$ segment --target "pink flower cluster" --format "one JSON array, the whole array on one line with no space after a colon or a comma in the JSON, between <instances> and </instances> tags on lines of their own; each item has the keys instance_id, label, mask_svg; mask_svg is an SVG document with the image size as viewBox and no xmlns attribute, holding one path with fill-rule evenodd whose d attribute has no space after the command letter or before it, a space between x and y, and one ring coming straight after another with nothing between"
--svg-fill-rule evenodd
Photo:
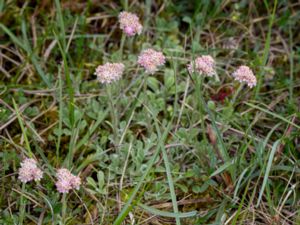
<instances>
[{"instance_id":1,"label":"pink flower cluster","mask_svg":"<svg viewBox=\"0 0 300 225\"><path fill-rule=\"evenodd\" d=\"M18 177L21 182L26 183L33 180L37 181L41 180L43 176L43 172L42 170L38 168L36 160L35 160L31 158L26 158L21 162L21 166L18 171L19 177ZM61 193L67 193L71 190L73 189L77 189L78 190L81 184L81 181L79 177L74 175L68 170L64 168L60 168L62 169L58 169L56 176L57 176L57 180L56 184L57 190Z\"/></svg>"},{"instance_id":2,"label":"pink flower cluster","mask_svg":"<svg viewBox=\"0 0 300 225\"><path fill-rule=\"evenodd\" d=\"M57 178L56 186L58 191L61 193L68 193L70 190L75 189L79 190L81 183L81 181L79 177L72 174L71 173L70 171L64 168L60 168L62 169L58 169L56 176Z\"/></svg>"},{"instance_id":3,"label":"pink flower cluster","mask_svg":"<svg viewBox=\"0 0 300 225\"><path fill-rule=\"evenodd\" d=\"M140 24L139 19L135 14L128 12L124 12L126 11L119 13L119 17L120 29L122 29L126 35L130 36L134 36L136 34L141 34L143 26Z\"/></svg>"},{"instance_id":4,"label":"pink flower cluster","mask_svg":"<svg viewBox=\"0 0 300 225\"><path fill-rule=\"evenodd\" d=\"M162 52L156 51L153 49L147 49L142 51L138 58L138 62L137 63L145 69L147 73L154 74L158 69L158 67L164 65L166 61L166 59ZM120 79L123 73L125 68L124 64L120 63L107 63L97 67L95 74L100 82L104 84L109 84ZM188 70L190 74L193 74L194 72L211 77L216 74L215 61L210 55L203 55L198 57L187 65ZM120 29L122 29L127 36L133 36L142 32L143 27L140 23L139 19L137 15L129 12L124 11L119 14ZM250 68L246 66L241 66L233 73L233 77L240 82L246 82L249 87L251 88L256 85L256 78Z\"/></svg>"},{"instance_id":5,"label":"pink flower cluster","mask_svg":"<svg viewBox=\"0 0 300 225\"><path fill-rule=\"evenodd\" d=\"M207 55L202 55L204 56L197 57L194 62L192 61L188 66L188 70L190 74L196 72L200 74L206 75L210 77L214 75L216 73L215 70L215 61L211 56Z\"/></svg>"},{"instance_id":6,"label":"pink flower cluster","mask_svg":"<svg viewBox=\"0 0 300 225\"><path fill-rule=\"evenodd\" d=\"M256 86L257 81L255 76L252 71L248 66L241 66L231 75L235 78L234 79L242 83L243 82L244 82L251 88L255 86Z\"/></svg>"},{"instance_id":7,"label":"pink flower cluster","mask_svg":"<svg viewBox=\"0 0 300 225\"><path fill-rule=\"evenodd\" d=\"M152 49L145 49L147 50L142 51L138 58L138 64L145 68L146 72L153 74L157 71L159 66L161 66L165 64L165 57L162 52L159 52Z\"/></svg>"},{"instance_id":8,"label":"pink flower cluster","mask_svg":"<svg viewBox=\"0 0 300 225\"><path fill-rule=\"evenodd\" d=\"M96 75L99 82L103 84L109 84L120 79L121 78L125 68L124 64L120 63L107 63L103 65L99 65L96 69L95 74ZM147 49L143 51L142 51L138 58L138 62L137 63L143 67L148 73L153 74L158 70L158 67L164 65L166 61L164 56L162 52L156 51L152 49Z\"/></svg>"},{"instance_id":9,"label":"pink flower cluster","mask_svg":"<svg viewBox=\"0 0 300 225\"><path fill-rule=\"evenodd\" d=\"M95 75L96 75L99 82L105 84L109 84L120 79L122 75L125 68L124 64L120 63L107 63L103 65L99 65L96 69Z\"/></svg>"},{"instance_id":10,"label":"pink flower cluster","mask_svg":"<svg viewBox=\"0 0 300 225\"><path fill-rule=\"evenodd\" d=\"M215 66L215 61L211 56L207 55L202 55L204 56L197 57L194 62L190 62L187 67L190 74L197 72L197 73L206 75L212 77L215 73L216 75ZM256 86L257 81L255 76L252 70L247 66L242 65L231 75L235 78L234 79L240 82L244 82L251 88L255 86Z\"/></svg>"},{"instance_id":11,"label":"pink flower cluster","mask_svg":"<svg viewBox=\"0 0 300 225\"><path fill-rule=\"evenodd\" d=\"M166 63L166 59L162 52L157 51L150 48L142 51L140 55L139 54L137 63L145 69L147 73L154 74L158 69L158 67L163 65ZM105 63L107 64L97 66L95 74L100 82L104 84L109 84L120 79L123 73L125 68L124 64L120 63ZM211 77L217 73L215 68L216 64L214 59L209 55L203 55L198 57L187 65L187 69L190 74L197 73ZM139 19L136 14L123 11L119 15L120 28L129 36L133 36L136 34L140 34L143 28L139 21ZM233 74L234 79L240 82L246 82L249 87L251 88L256 85L256 78L250 68L246 66L240 66Z\"/></svg>"},{"instance_id":12,"label":"pink flower cluster","mask_svg":"<svg viewBox=\"0 0 300 225\"><path fill-rule=\"evenodd\" d=\"M19 179L21 182L26 183L32 181L32 180L39 181L42 179L43 175L43 174L42 170L38 168L37 163L34 159L30 158L26 158L21 162L21 166L19 170Z\"/></svg>"}]
</instances>

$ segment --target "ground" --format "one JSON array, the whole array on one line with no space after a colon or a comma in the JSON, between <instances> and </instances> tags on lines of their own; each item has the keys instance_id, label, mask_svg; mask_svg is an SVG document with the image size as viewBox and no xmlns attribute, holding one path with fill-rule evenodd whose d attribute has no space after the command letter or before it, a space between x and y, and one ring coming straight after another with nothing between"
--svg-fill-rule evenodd
<instances>
[{"instance_id":1,"label":"ground","mask_svg":"<svg viewBox=\"0 0 300 225\"><path fill-rule=\"evenodd\" d=\"M0 224L108 224L177 224L234 224L262 224L295 225L300 224L300 145L299 141L300 67L300 3L296 1L283 1L183 0L132 1L94 0L34 1L0 0L0 220ZM153 74L149 74L137 63L139 54L148 47L163 53L167 61ZM108 63L124 63L125 67L121 79L110 84L100 83L95 74L96 66ZM58 168L66 168L81 179L81 187L62 194L56 189L57 173ZM123 11L135 13L143 27L141 34L129 37L119 28L118 14ZM44 175L41 180L22 183L19 176L19 169L24 158L34 158ZM187 65L200 55L210 55L215 61L215 74L211 77L204 74L189 73ZM252 88L235 80L232 74L240 65L246 65L252 70L257 80L256 85Z\"/></svg>"}]
</instances>

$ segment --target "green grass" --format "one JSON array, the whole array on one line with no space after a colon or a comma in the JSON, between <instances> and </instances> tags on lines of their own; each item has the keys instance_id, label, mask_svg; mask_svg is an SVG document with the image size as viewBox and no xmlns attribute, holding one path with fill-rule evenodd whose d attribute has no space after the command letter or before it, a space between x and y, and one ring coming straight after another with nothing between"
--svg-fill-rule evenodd
<instances>
[{"instance_id":1,"label":"green grass","mask_svg":"<svg viewBox=\"0 0 300 225\"><path fill-rule=\"evenodd\" d=\"M211 1L201 0L193 2L188 0L142 1L58 1L0 1L0 224L18 224L176 224L219 224L300 224L300 200L299 181L300 166L299 137L300 131L299 118L300 82L299 75L299 5L286 1ZM147 74L137 63L137 57L142 50L150 47L163 52L168 62L153 75ZM110 85L99 84L94 73L97 66L107 62L123 62L126 67L122 79ZM123 10L137 13L144 27L142 35L127 38L118 27L118 14ZM56 191L56 169L66 167L83 180L80 189L63 195ZM213 56L217 63L217 75L213 77L201 77L197 73L189 75L187 65L192 59L205 54ZM22 184L18 178L20 163L24 157L36 158L45 175L41 181ZM231 74L240 65L249 65L257 77L257 86L251 89L234 81Z\"/></svg>"}]
</instances>

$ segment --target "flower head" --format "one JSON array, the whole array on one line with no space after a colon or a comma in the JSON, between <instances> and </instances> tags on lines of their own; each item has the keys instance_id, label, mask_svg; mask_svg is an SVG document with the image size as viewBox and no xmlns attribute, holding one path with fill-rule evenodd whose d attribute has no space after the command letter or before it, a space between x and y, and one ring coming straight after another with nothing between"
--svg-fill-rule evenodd
<instances>
[{"instance_id":1,"label":"flower head","mask_svg":"<svg viewBox=\"0 0 300 225\"><path fill-rule=\"evenodd\" d=\"M111 83L120 79L123 73L125 68L124 64L120 63L107 63L103 65L99 65L96 69L95 74L100 82L104 84L106 83L107 84Z\"/></svg>"},{"instance_id":2,"label":"flower head","mask_svg":"<svg viewBox=\"0 0 300 225\"><path fill-rule=\"evenodd\" d=\"M67 193L71 190L73 189L77 189L78 190L81 184L81 181L79 177L72 174L71 173L70 171L64 168L60 168L62 169L58 169L56 176L57 178L56 186L58 191L61 193Z\"/></svg>"},{"instance_id":3,"label":"flower head","mask_svg":"<svg viewBox=\"0 0 300 225\"><path fill-rule=\"evenodd\" d=\"M191 75L194 72L198 72L199 74L203 74L211 77L212 76L216 73L215 70L215 61L211 56L207 55L202 55L204 56L197 57L194 62L192 60L188 66L188 70Z\"/></svg>"},{"instance_id":4,"label":"flower head","mask_svg":"<svg viewBox=\"0 0 300 225\"><path fill-rule=\"evenodd\" d=\"M247 85L251 88L255 86L256 86L257 81L255 76L252 71L248 66L241 66L231 75L235 78L234 79L240 82L246 82Z\"/></svg>"},{"instance_id":5,"label":"flower head","mask_svg":"<svg viewBox=\"0 0 300 225\"><path fill-rule=\"evenodd\" d=\"M138 64L144 67L147 73L153 74L158 70L158 66L161 66L165 64L165 57L162 52L159 52L152 49L147 49L143 51L142 52L138 58Z\"/></svg>"},{"instance_id":6,"label":"flower head","mask_svg":"<svg viewBox=\"0 0 300 225\"><path fill-rule=\"evenodd\" d=\"M143 26L140 24L139 19L137 15L129 12L125 12L125 11L119 14L120 29L122 29L126 35L130 36L134 36L136 34L141 34Z\"/></svg>"},{"instance_id":7,"label":"flower head","mask_svg":"<svg viewBox=\"0 0 300 225\"><path fill-rule=\"evenodd\" d=\"M21 180L21 182L26 183L33 180L38 181L42 179L43 175L43 174L42 170L37 167L37 163L34 159L30 158L26 158L21 162L21 166L18 173L19 173L19 180Z\"/></svg>"}]
</instances>

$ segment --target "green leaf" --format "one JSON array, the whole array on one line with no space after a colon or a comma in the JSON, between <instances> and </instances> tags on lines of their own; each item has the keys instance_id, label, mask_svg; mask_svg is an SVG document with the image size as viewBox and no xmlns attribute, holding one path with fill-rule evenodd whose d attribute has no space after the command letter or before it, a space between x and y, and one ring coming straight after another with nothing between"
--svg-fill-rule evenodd
<instances>
[{"instance_id":1,"label":"green leaf","mask_svg":"<svg viewBox=\"0 0 300 225\"><path fill-rule=\"evenodd\" d=\"M188 193L188 187L186 185L182 184L180 184L176 183L176 186L180 188L184 193Z\"/></svg>"},{"instance_id":2,"label":"green leaf","mask_svg":"<svg viewBox=\"0 0 300 225\"><path fill-rule=\"evenodd\" d=\"M138 206L139 206L145 210L155 215L167 217L176 218L184 218L193 217L197 215L197 211L193 211L185 213L175 213L163 211L148 206L143 204L138 204Z\"/></svg>"},{"instance_id":3,"label":"green leaf","mask_svg":"<svg viewBox=\"0 0 300 225\"><path fill-rule=\"evenodd\" d=\"M89 177L86 179L86 180L89 185L96 189L97 187L97 185L93 178Z\"/></svg>"},{"instance_id":4,"label":"green leaf","mask_svg":"<svg viewBox=\"0 0 300 225\"><path fill-rule=\"evenodd\" d=\"M169 89L174 86L175 83L174 70L170 69L165 69L164 80L164 82L166 89Z\"/></svg>"},{"instance_id":5,"label":"green leaf","mask_svg":"<svg viewBox=\"0 0 300 225\"><path fill-rule=\"evenodd\" d=\"M101 190L105 184L105 182L104 173L101 171L99 171L97 175L98 181L98 185Z\"/></svg>"},{"instance_id":6,"label":"green leaf","mask_svg":"<svg viewBox=\"0 0 300 225\"><path fill-rule=\"evenodd\" d=\"M158 92L159 90L159 81L154 77L148 77L147 80L147 84L154 92Z\"/></svg>"},{"instance_id":7,"label":"green leaf","mask_svg":"<svg viewBox=\"0 0 300 225\"><path fill-rule=\"evenodd\" d=\"M192 24L192 19L190 17L186 16L184 16L182 20L183 21L189 24Z\"/></svg>"}]
</instances>

